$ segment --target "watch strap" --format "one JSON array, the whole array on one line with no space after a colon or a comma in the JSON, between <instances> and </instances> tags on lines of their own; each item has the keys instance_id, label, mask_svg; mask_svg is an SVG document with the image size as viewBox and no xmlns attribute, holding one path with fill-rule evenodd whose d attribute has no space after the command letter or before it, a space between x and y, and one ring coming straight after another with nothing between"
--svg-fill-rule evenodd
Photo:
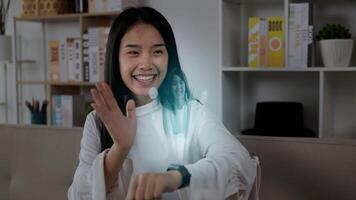
<instances>
[{"instance_id":1,"label":"watch strap","mask_svg":"<svg viewBox=\"0 0 356 200\"><path fill-rule=\"evenodd\" d=\"M187 186L189 186L190 182L191 175L187 169L184 165L172 164L167 168L167 171L175 170L181 173L182 178L182 182L180 186L177 188L179 189L183 188Z\"/></svg>"}]
</instances>

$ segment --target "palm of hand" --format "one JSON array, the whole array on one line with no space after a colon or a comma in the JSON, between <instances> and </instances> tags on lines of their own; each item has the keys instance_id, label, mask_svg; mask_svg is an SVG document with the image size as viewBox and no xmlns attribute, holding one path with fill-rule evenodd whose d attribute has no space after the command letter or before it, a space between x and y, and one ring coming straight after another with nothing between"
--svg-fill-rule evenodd
<instances>
[{"instance_id":1,"label":"palm of hand","mask_svg":"<svg viewBox=\"0 0 356 200\"><path fill-rule=\"evenodd\" d=\"M96 89L92 89L91 93L93 97L94 103L92 103L92 107L96 110L96 112L104 124L115 144L117 144L119 148L129 149L133 144L136 132L136 125L135 104L133 100L128 100L126 107L127 112L127 116L123 115L115 99L109 86L105 83L100 83L96 85Z\"/></svg>"}]
</instances>

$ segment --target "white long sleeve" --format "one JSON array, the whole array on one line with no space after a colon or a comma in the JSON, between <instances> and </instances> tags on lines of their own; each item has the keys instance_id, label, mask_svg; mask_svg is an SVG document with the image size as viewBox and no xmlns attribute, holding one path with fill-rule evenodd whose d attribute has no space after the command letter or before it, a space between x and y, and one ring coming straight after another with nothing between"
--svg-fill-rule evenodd
<instances>
[{"instance_id":1,"label":"white long sleeve","mask_svg":"<svg viewBox=\"0 0 356 200\"><path fill-rule=\"evenodd\" d=\"M195 101L191 101L187 110L187 133L175 135L168 133L164 130L162 109L161 105L157 100L143 106L136 108L137 122L137 131L134 143L118 175L118 183L108 195L105 191L104 158L106 151L101 152L100 135L94 112L89 114L85 123L79 158L80 162L76 171L73 182L68 192L68 200L75 200L83 199L108 200L114 199L119 200L125 199L131 175L138 175L144 173L155 173L164 172L170 164L184 164L192 175L189 187L170 193L163 194L163 200L221 200L239 190L247 190L252 183L256 175L256 164L250 157L246 149L226 129L220 121L207 114L201 104Z\"/></svg>"},{"instance_id":2,"label":"white long sleeve","mask_svg":"<svg viewBox=\"0 0 356 200\"><path fill-rule=\"evenodd\" d=\"M74 176L74 180L68 191L68 200L87 200L91 199L96 200L114 199L118 200L125 199L126 191L115 188L110 194L106 194L105 184L104 167L104 158L107 151L100 152L101 146L99 135L99 131L97 127L97 123L95 119L95 112L93 112L88 115L84 126L83 135L81 142L81 149L79 155L79 164L77 168ZM118 181L121 181L120 176ZM120 185L124 186L122 182Z\"/></svg>"},{"instance_id":3,"label":"white long sleeve","mask_svg":"<svg viewBox=\"0 0 356 200\"><path fill-rule=\"evenodd\" d=\"M240 190L249 190L256 176L256 164L254 160L252 160L247 150L240 144L236 138L229 133L221 122L215 119L204 111L202 111L201 118L201 123L199 126L197 134L197 142L201 154L203 158L192 164L185 165L188 170L192 175L189 190L189 199L199 200L208 199L223 199Z\"/></svg>"}]
</instances>

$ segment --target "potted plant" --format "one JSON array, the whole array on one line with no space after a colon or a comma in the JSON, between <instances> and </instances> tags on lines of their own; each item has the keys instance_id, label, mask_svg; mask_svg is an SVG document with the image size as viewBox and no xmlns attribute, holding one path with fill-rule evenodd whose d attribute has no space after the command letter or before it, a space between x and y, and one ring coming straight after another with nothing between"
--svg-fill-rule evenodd
<instances>
[{"instance_id":1,"label":"potted plant","mask_svg":"<svg viewBox=\"0 0 356 200\"><path fill-rule=\"evenodd\" d=\"M6 24L6 20L10 4L10 0L0 0L0 46L1 44L0 51L0 61L9 61L9 58L11 61L11 36L6 36L5 34Z\"/></svg>"},{"instance_id":2,"label":"potted plant","mask_svg":"<svg viewBox=\"0 0 356 200\"><path fill-rule=\"evenodd\" d=\"M345 67L349 66L353 48L353 40L350 33L348 29L340 24L327 24L319 31L316 37L319 41L321 52L322 59L325 67Z\"/></svg>"}]
</instances>

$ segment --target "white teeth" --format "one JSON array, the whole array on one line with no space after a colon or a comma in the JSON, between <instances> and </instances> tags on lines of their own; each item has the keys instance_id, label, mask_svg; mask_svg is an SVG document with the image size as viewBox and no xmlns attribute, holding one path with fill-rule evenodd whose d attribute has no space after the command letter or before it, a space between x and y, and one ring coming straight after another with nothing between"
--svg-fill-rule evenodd
<instances>
[{"instance_id":1,"label":"white teeth","mask_svg":"<svg viewBox=\"0 0 356 200\"><path fill-rule=\"evenodd\" d=\"M136 79L144 81L149 81L153 80L154 76L155 75L138 75L134 76Z\"/></svg>"}]
</instances>

